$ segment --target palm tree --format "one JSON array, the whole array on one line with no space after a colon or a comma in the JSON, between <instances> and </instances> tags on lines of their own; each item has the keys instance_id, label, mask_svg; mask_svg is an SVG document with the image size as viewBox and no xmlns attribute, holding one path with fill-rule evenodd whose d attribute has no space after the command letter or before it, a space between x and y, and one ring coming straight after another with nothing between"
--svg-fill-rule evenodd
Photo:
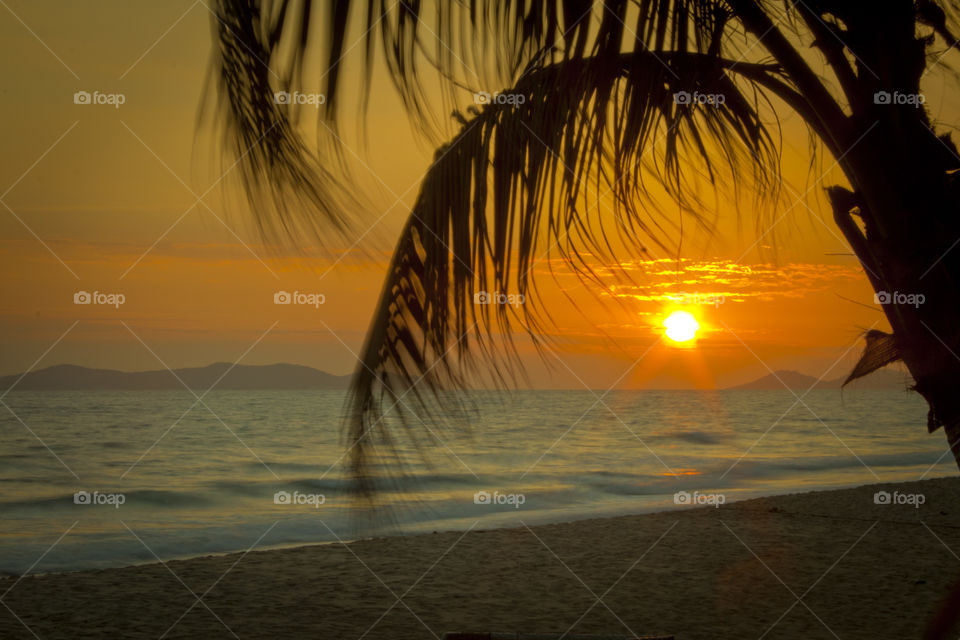
<instances>
[{"instance_id":1,"label":"palm tree","mask_svg":"<svg viewBox=\"0 0 960 640\"><path fill-rule=\"evenodd\" d=\"M459 132L439 148L397 244L350 393L347 421L353 471L362 483L397 432L418 441L421 420L452 399L438 389L459 388L470 370L512 363L516 352L493 338L519 324L536 338L549 314L530 302L521 310L472 304L478 290L535 294L531 268L538 243L548 242L587 279L597 260L615 265L624 248L635 258L649 242L667 247L670 225L652 193L663 187L687 215L706 224L695 184L719 185L724 176L738 187L775 199L780 180L779 113L795 112L844 173L849 184L826 189L836 222L877 293L900 293L882 307L894 332L871 331L850 380L902 359L929 405L928 430L942 428L960 466L960 247L960 157L948 135L939 135L919 99L921 78L958 44L952 32L960 7L948 0L784 0L439 0L428 11L419 0L327 0L221 0L216 4L214 67L217 111L260 226L266 236L349 233L349 199L339 135L345 79L339 62L355 48L347 33L360 22L364 72L360 81L365 109L375 60L382 55L394 87L420 132L437 131L421 78L425 68L438 73L449 106L463 87L506 87L505 96L454 114ZM321 141L308 146L295 126L297 105L278 103L274 93L302 88L306 56L323 58ZM387 428L383 417L393 408L403 414L406 429ZM591 204L609 193L614 211L601 216ZM903 293L923 297L925 304L902 304ZM723 96L707 106L687 96Z\"/></svg>"}]
</instances>

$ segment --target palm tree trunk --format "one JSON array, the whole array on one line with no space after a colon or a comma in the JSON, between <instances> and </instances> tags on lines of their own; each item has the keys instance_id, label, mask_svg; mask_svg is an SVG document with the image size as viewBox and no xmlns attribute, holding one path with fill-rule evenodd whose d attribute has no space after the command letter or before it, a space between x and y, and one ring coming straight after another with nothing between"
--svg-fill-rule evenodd
<instances>
[{"instance_id":1,"label":"palm tree trunk","mask_svg":"<svg viewBox=\"0 0 960 640\"><path fill-rule=\"evenodd\" d=\"M948 137L937 138L923 106L877 104L877 91L920 96L920 82L927 67L927 40L917 35L915 3L911 0L888 0L880 11L871 3L837 3L832 12L843 25L842 38L807 5L800 5L801 15L839 81L849 106L843 111L789 39L784 36L759 0L730 0L735 13L783 67L807 102L799 113L838 160L855 192L834 186L828 189L835 220L863 265L876 292L892 298L883 308L894 333L885 343L904 362L915 380L914 389L929 402L928 431L943 427L955 459L960 469L960 156ZM870 340L858 369L874 369L891 360L887 354L870 354ZM791 105L790 96L771 86ZM847 50L853 51L854 65Z\"/></svg>"},{"instance_id":2,"label":"palm tree trunk","mask_svg":"<svg viewBox=\"0 0 960 640\"><path fill-rule=\"evenodd\" d=\"M917 129L919 136L906 135L902 129L894 132L881 125L843 163L856 193L834 186L828 190L836 222L865 268L892 329L897 356L904 362L915 380L914 389L929 402L928 427L931 433L942 426L955 459L960 469L960 246L960 187L960 182L951 171L959 162L949 141L935 138L925 126Z\"/></svg>"}]
</instances>

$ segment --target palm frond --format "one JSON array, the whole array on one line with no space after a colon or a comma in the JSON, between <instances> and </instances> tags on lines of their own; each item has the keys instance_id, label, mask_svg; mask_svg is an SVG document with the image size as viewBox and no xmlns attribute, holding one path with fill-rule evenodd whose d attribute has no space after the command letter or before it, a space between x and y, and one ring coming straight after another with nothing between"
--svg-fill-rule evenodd
<instances>
[{"instance_id":1,"label":"palm frond","mask_svg":"<svg viewBox=\"0 0 960 640\"><path fill-rule=\"evenodd\" d=\"M445 95L439 113L449 115L458 89L483 90L513 86L527 69L568 60L611 57L630 52L689 53L740 60L773 55L791 80L779 91L835 153L851 140L834 139L834 131L843 127L844 113L794 46L805 26L852 105L873 90L854 91L854 81L873 83L875 72L883 75L875 39L863 36L871 29L878 11L869 3L809 0L540 0L493 2L489 0L369 0L363 3L347 0L217 0L214 10L215 46L211 77L217 83L218 111L229 151L241 165L242 182L263 229L287 231L295 237L300 228L342 224L353 203L333 177L348 178L339 129L344 83L359 78L362 107L367 108L373 65L381 58L416 129L436 139L450 139L437 114L437 101L424 92L424 73L435 72ZM884 9L891 25L928 26L953 49L960 26L960 3L955 0L897 0ZM319 140L306 140L295 125L300 112L296 105L276 105L275 92L295 92L312 79L304 77L307 67L322 69L318 87L327 100L318 110ZM362 74L343 74L344 61L355 49L362 54ZM904 52L923 64L923 50ZM910 88L887 85L886 90Z\"/></svg>"},{"instance_id":2,"label":"palm frond","mask_svg":"<svg viewBox=\"0 0 960 640\"><path fill-rule=\"evenodd\" d=\"M323 240L329 231L346 233L349 225L345 212L353 208L354 200L300 135L295 126L296 106L277 98L283 86L289 87L300 61L285 72L287 82L282 82L273 64L278 55L279 37L276 25L282 25L288 9L288 2L281 3L279 16L272 18L269 9L243 0L220 0L215 11L214 78L217 84L216 93L205 100L205 108L216 110L218 124L222 127L226 162L237 167L260 232L268 239L311 238ZM300 36L303 41L307 34L305 29ZM304 12L304 25L309 22Z\"/></svg>"},{"instance_id":3,"label":"palm frond","mask_svg":"<svg viewBox=\"0 0 960 640\"><path fill-rule=\"evenodd\" d=\"M432 4L432 23L421 0L370 0L364 4L345 0L218 0L214 9L214 47L211 78L217 85L206 101L216 111L229 155L227 162L239 164L241 180L261 230L270 236L285 235L300 242L305 231L316 237L328 228L343 231L356 204L349 195L349 176L339 129L344 80L343 61L358 43L363 41L362 104L366 109L373 65L379 54L415 128L437 141L446 130L438 121L434 101L424 94L424 70L435 70L444 93L443 113L450 114L458 90L469 86L473 92L514 85L528 69L567 60L616 57L625 51L691 51L716 57L730 15L722 0L603 0L535 0L531 2L492 2L485 0L438 1ZM318 140L307 140L296 124L303 111L295 104L277 104L278 92L294 93L310 83L304 72L313 58L322 62L318 88L326 99L317 111L320 122Z\"/></svg>"},{"instance_id":4,"label":"palm frond","mask_svg":"<svg viewBox=\"0 0 960 640\"><path fill-rule=\"evenodd\" d=\"M510 375L516 354L511 336L518 326L536 336L548 315L533 292L535 263L551 254L551 246L566 262L587 270L584 254L611 265L618 264L614 245L641 251L649 240L667 247L668 214L656 210L644 176L652 173L676 200L691 207L687 166L703 165L705 180L732 173L761 191L774 189L778 172L778 149L757 112L763 96L741 90L726 69L734 63L716 59L710 65L698 54L659 55L639 52L602 59L569 60L529 70L509 94L513 102L487 104L464 123L459 135L438 151L398 244L350 392L348 422L352 469L361 488L371 489L376 466L396 462L392 446L400 435L420 446L437 434L424 423L441 424L458 398L441 390L462 388L474 370ZM480 292L506 293L526 302L522 305L476 304ZM723 95L716 105L690 104L676 98L683 93ZM600 212L595 205L605 197L613 202L613 216ZM397 413L404 428L398 431L387 415ZM621 244L609 241L614 229L620 232ZM774 72L747 66L745 73Z\"/></svg>"},{"instance_id":5,"label":"palm frond","mask_svg":"<svg viewBox=\"0 0 960 640\"><path fill-rule=\"evenodd\" d=\"M415 127L432 136L443 132L422 81L427 70L436 73L444 92L443 112L449 113L458 91L507 87L524 102L487 105L464 118L458 134L438 151L395 252L350 397L348 425L354 474L369 488L373 458L389 454L394 432L422 442L416 422L451 399L438 389L460 387L477 363L511 363L510 332L518 325L536 336L545 316L536 303L532 273L539 247L548 245L586 277L597 260L616 264L616 244L643 252L645 241L669 245L672 220L656 207L652 192L662 186L689 215L701 210L696 184L716 184L726 174L734 187L753 186L759 194L775 192L779 176L778 148L760 116L762 102L773 95L796 111L837 158L861 134L857 123L876 109L869 100L876 88L916 89L883 68L883 43L862 36L874 25L871 3L831 1L729 0L437 0L429 8L420 0L327 0L217 0L213 79L217 81L217 108L230 151L241 166L243 184L264 232L302 238L303 231L346 230L349 209L348 180L338 129L346 79L340 63L360 39L364 43L361 103L366 106L374 63L380 55ZM954 1L892 0L881 23L912 41L917 25L929 27L952 48L960 4ZM297 127L299 109L274 101L276 91L292 92L305 85L304 70L315 56L324 72L319 81L327 102L318 110L320 139L309 143ZM796 48L802 33L823 55L847 102ZM521 309L472 304L477 291L513 292L527 297ZM712 106L677 104L677 92L724 95L724 104ZM387 428L383 421L394 408L401 414L402 432ZM924 65L924 42L904 53L916 65ZM612 198L613 214L600 216L596 206L604 196ZM494 333L508 341L498 346Z\"/></svg>"}]
</instances>

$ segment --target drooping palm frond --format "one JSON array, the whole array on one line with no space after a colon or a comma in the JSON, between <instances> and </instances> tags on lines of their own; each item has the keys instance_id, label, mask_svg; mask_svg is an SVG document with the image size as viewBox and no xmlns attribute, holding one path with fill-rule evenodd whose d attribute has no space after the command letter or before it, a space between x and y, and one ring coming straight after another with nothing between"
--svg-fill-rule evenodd
<instances>
[{"instance_id":1,"label":"drooping palm frond","mask_svg":"<svg viewBox=\"0 0 960 640\"><path fill-rule=\"evenodd\" d=\"M449 130L437 124L436 103L423 92L425 70L435 70L443 93L442 112L448 115L456 103L456 92L462 87L489 91L514 85L524 70L564 60L618 55L623 51L672 51L717 56L730 14L722 0L602 0L534 0L530 2L477 0L372 0L362 3L339 0L218 0L214 9L214 42L212 75L217 87L206 102L217 112L231 162L239 164L241 180L261 230L301 240L303 232L331 226L342 231L355 204L335 176L347 178L339 127L345 83L344 60L356 49L363 57L361 103L366 110L373 65L381 58L415 128L435 139ZM296 125L304 110L295 103L277 103L278 92L295 93L317 78L305 77L304 70L313 59L322 62L318 88L326 100L318 107L318 140L308 140Z\"/></svg>"},{"instance_id":2,"label":"drooping palm frond","mask_svg":"<svg viewBox=\"0 0 960 640\"><path fill-rule=\"evenodd\" d=\"M261 13L259 4L240 0L222 0L216 5L214 22L215 42L213 60L216 95L207 98L205 108L216 110L223 133L226 163L237 167L259 229L266 238L323 238L331 228L336 232L345 233L348 226L348 212L354 200L297 131L295 125L296 106L277 98L285 87L290 87L299 62L285 72L285 82L269 62L276 57L280 34L275 29L284 23L289 3L283 2L278 16L271 19L272 11ZM304 29L300 43L303 47L308 32ZM309 24L309 18L303 14L304 24Z\"/></svg>"},{"instance_id":3,"label":"drooping palm frond","mask_svg":"<svg viewBox=\"0 0 960 640\"><path fill-rule=\"evenodd\" d=\"M848 111L864 108L862 61L873 62L879 51L858 49L868 3L754 0L438 0L429 11L420 0L312 3L308 0L219 0L216 69L223 120L236 155L242 158L244 184L264 227L278 224L295 236L299 224L343 220L342 193L332 176L344 170L337 133L344 81L340 60L359 42L364 42L363 103L377 54L383 57L393 83L414 123L423 131L431 131L435 116L421 82L425 70L437 71L449 105L459 87L484 90L507 86L523 103L489 104L462 121L459 133L438 151L395 252L350 395L348 425L353 469L361 484L369 478L372 461L400 432L419 442L418 423L432 404L447 399L435 390L461 385L471 365L509 361L509 346L497 353L493 332L508 337L516 325L536 332L542 317L530 293L538 246L554 244L562 257L589 270L584 253L613 260L610 234L638 250L646 240L663 241L669 222L651 211L650 186L661 185L687 210L697 210L695 182L714 183L724 166L736 173L735 185L752 181L759 191L775 188L779 173L777 148L758 111L770 94L798 113L836 157L862 133ZM303 82L304 61L312 55L323 61L321 124L316 156L296 128L297 109L272 100L275 91L295 91ZM802 24L815 38L848 104L829 92L828 81L812 70L787 31ZM896 9L946 37L951 33L928 3L898 1ZM521 308L474 305L473 294L480 291L516 292L528 300ZM722 106L677 104L676 93L723 94ZM403 432L385 428L384 417L393 407L402 413ZM596 204L609 195L614 214L600 216ZM776 65L742 61L756 47L751 59L773 56Z\"/></svg>"},{"instance_id":4,"label":"drooping palm frond","mask_svg":"<svg viewBox=\"0 0 960 640\"><path fill-rule=\"evenodd\" d=\"M725 70L734 63L687 54L658 55L640 52L613 57L569 60L529 70L508 95L513 102L486 105L463 123L460 133L437 153L397 246L350 393L348 421L352 468L361 483L369 479L379 451L388 457L395 433L384 420L391 409L401 414L411 442L436 434L418 423L456 399L430 390L460 388L470 367L508 372L513 354L511 336L517 325L535 333L546 315L532 293L534 264L555 252L571 265L586 265L583 254L616 265L614 244L641 251L644 243L662 239L664 216L651 210L646 175L652 172L679 202L688 203L682 166L701 163L707 180L719 174L721 165L745 178L752 171L754 185L761 191L778 175L777 147L760 120L755 93L745 94ZM525 304L476 304L482 292L510 293ZM724 96L716 105L690 104L677 97L696 94ZM743 73L771 73L776 69L743 64ZM596 206L604 198L612 201L612 216ZM609 241L615 230L621 242Z\"/></svg>"}]
</instances>

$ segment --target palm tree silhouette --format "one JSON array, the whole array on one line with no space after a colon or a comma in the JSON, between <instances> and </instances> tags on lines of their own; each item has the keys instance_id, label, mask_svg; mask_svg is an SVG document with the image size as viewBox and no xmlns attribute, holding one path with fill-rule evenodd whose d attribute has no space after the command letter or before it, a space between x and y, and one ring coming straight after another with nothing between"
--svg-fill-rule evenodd
<instances>
[{"instance_id":1,"label":"palm tree silhouette","mask_svg":"<svg viewBox=\"0 0 960 640\"><path fill-rule=\"evenodd\" d=\"M595 262L616 263L623 244L635 259L648 242L667 247L669 224L651 192L662 187L693 218L705 223L693 184L733 180L733 186L774 198L780 182L779 113L796 112L842 170L851 186L827 188L835 220L882 302L893 333L868 331L864 354L849 379L902 359L929 405L928 430L943 428L960 466L960 247L960 157L948 135L938 135L919 97L921 77L958 43L952 33L960 3L943 1L774 0L438 0L428 11L420 1L219 0L215 10L214 78L219 118L262 231L267 235L350 233L349 200L338 128L345 79L340 61L354 50L349 27L362 18L362 104L366 107L374 62L379 54L412 120L425 134L436 130L420 77L425 69L437 70L450 105L459 87L509 87L497 98L481 93L483 104L455 114L460 131L438 149L395 250L349 396L348 431L353 470L362 485L397 433L416 439L418 423L454 398L438 390L459 387L470 368L514 363L515 351L492 338L519 324L537 338L546 314L536 306L474 305L478 291L535 293L531 270L539 241L549 243L587 279ZM320 145L307 145L294 126L298 105L276 100L274 92L302 88L304 61L310 55L325 59ZM392 408L407 418L406 429L387 428L384 416ZM602 216L592 204L609 193L614 210ZM894 292L923 296L924 304L904 304Z\"/></svg>"}]
</instances>

